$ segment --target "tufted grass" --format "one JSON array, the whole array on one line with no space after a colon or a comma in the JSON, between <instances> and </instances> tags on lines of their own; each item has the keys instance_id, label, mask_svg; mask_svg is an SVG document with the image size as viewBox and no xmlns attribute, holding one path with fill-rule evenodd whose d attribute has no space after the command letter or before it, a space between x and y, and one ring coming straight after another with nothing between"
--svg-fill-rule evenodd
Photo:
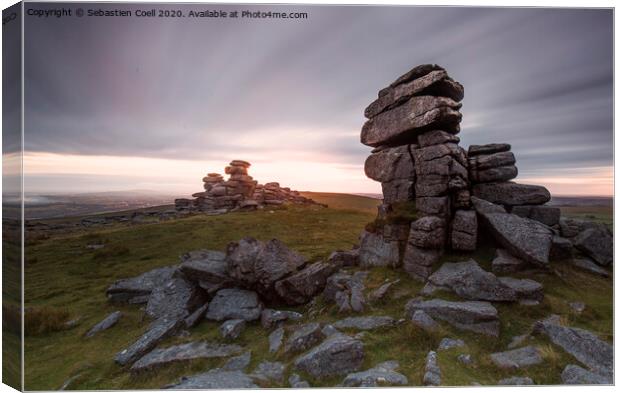
<instances>
[{"instance_id":1,"label":"tufted grass","mask_svg":"<svg viewBox=\"0 0 620 393\"><path fill-rule=\"evenodd\" d=\"M136 340L146 329L149 321L144 319L139 306L108 304L104 290L116 279L134 276L153 268L176 264L180 255L191 250L203 248L223 250L228 242L249 235L265 241L276 237L311 260L325 259L334 249L351 249L366 224L374 219L377 200L350 195L338 202L338 194L327 194L321 202L330 204L329 208L299 206L246 213L241 212L218 216L194 216L182 219L134 226L120 225L52 235L27 249L26 258L37 262L26 266L26 308L66 310L66 320L80 317L80 322L75 328L41 332L27 338L25 348L26 375L25 380L27 390L56 390L71 377L75 377L68 389L156 389L178 381L180 377L222 366L227 359L201 360L177 364L134 376L113 362L115 354ZM530 376L539 384L557 384L563 367L576 361L540 336L530 342L541 348L547 360L543 365L513 372L498 369L489 362L488 354L506 349L513 336L527 333L534 322L553 313L560 314L567 324L592 330L605 340L613 341L612 280L593 276L560 262L554 262L552 272L532 271L514 275L518 277L529 277L544 283L546 298L540 306L528 307L511 304L496 304L502 321L500 338L491 338L457 330L444 323L440 332L428 334L406 322L396 327L367 332L363 338L366 354L363 369L387 360L397 360L410 385L421 385L426 352L436 348L442 337L460 337L467 343L466 352L472 355L475 364L463 367L456 359L463 350L457 349L438 353L443 383L450 386L466 386L473 383L494 384L500 379L516 375ZM388 315L398 319L403 318L405 305L423 286L399 271L386 268L373 268L366 283L367 293L388 281L401 280L390 289L386 299L367 306L365 315ZM297 354L268 353L267 332L257 323L251 323L235 342L253 353L250 371L262 360L292 362ZM300 324L311 321L332 322L347 316L338 314L336 307L317 297L316 301L292 309L305 314ZM160 346L198 340L224 342L219 333L219 323L204 321L190 331L190 337L169 337ZM488 270L494 254L493 244L483 240L480 249L474 253L446 254L443 261L455 261L473 258ZM116 309L125 314L116 326L91 338L84 338L84 332ZM314 386L334 386L343 381L341 377L315 380L300 372ZM584 313L578 316L567 307L569 301L582 301L587 305ZM444 292L436 295L449 300L459 300L454 294ZM86 245L106 244L102 250L89 250ZM286 378L295 371L288 367ZM286 383L270 387L287 387Z\"/></svg>"}]
</instances>

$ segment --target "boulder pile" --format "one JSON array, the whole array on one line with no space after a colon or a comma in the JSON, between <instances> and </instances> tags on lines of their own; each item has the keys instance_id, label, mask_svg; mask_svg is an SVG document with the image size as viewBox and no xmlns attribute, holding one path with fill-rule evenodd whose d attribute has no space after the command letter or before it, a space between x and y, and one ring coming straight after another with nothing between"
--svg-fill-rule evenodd
<instances>
[{"instance_id":1,"label":"boulder pile","mask_svg":"<svg viewBox=\"0 0 620 393\"><path fill-rule=\"evenodd\" d=\"M481 230L488 233L512 256L523 262L546 267L550 258L571 259L575 251L584 254L599 264L606 265L612 261L613 238L610 231L602 225L578 223L560 218L560 208L546 205L552 197L544 186L514 183L518 172L510 144L498 143L470 146L468 151L458 145L461 116L459 111L464 94L463 86L451 78L439 65L425 64L413 68L378 93L378 98L365 109L367 119L361 130L361 143L374 148L365 163L365 173L369 178L381 182L384 202L379 206L377 218L360 236L360 263L364 266L400 266L414 278L426 282L445 250L475 251Z\"/></svg>"},{"instance_id":2,"label":"boulder pile","mask_svg":"<svg viewBox=\"0 0 620 393\"><path fill-rule=\"evenodd\" d=\"M280 187L279 183L273 182L261 185L248 174L248 169L251 165L248 161L234 160L225 168L225 174L229 175L229 179L225 180L221 174L215 173L209 173L203 179L204 191L193 194L194 199L179 198L175 200L175 208L179 213L204 212L214 214L220 214L235 210L253 210L268 205L281 205L285 203L308 204L315 203L311 199L301 196L299 192L286 187Z\"/></svg>"}]
</instances>

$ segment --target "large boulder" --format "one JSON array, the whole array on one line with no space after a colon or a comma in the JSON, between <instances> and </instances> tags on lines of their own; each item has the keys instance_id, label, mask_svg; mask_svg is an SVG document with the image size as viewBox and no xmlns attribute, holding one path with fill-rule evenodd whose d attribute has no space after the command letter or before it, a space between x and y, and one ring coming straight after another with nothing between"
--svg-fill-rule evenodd
<instances>
[{"instance_id":1,"label":"large boulder","mask_svg":"<svg viewBox=\"0 0 620 393\"><path fill-rule=\"evenodd\" d=\"M500 325L497 311L489 302L475 301L453 302L440 299L425 300L413 299L407 303L405 308L406 314L410 317L418 310L423 311L432 318L442 320L450 324L459 329L471 331L491 336L498 337Z\"/></svg>"},{"instance_id":2,"label":"large boulder","mask_svg":"<svg viewBox=\"0 0 620 393\"><path fill-rule=\"evenodd\" d=\"M549 255L554 234L550 228L536 221L507 213L498 206L472 196L472 202L483 223L499 243L513 255L528 262L542 266L547 266L549 262Z\"/></svg>"},{"instance_id":3,"label":"large boulder","mask_svg":"<svg viewBox=\"0 0 620 393\"><path fill-rule=\"evenodd\" d=\"M514 165L517 162L513 153L508 151L504 152L499 152L488 154L482 154L476 155L469 157L468 161L468 165L469 169L481 170Z\"/></svg>"},{"instance_id":4,"label":"large boulder","mask_svg":"<svg viewBox=\"0 0 620 393\"><path fill-rule=\"evenodd\" d=\"M516 178L518 174L518 170L516 166L512 165L506 166L484 169L470 169L469 174L469 178L472 182L479 183L504 182Z\"/></svg>"},{"instance_id":5,"label":"large boulder","mask_svg":"<svg viewBox=\"0 0 620 393\"><path fill-rule=\"evenodd\" d=\"M260 318L263 306L255 292L236 288L220 289L209 304L206 316L207 319L218 321L223 321L231 319L242 319L246 321L252 321Z\"/></svg>"},{"instance_id":6,"label":"large boulder","mask_svg":"<svg viewBox=\"0 0 620 393\"><path fill-rule=\"evenodd\" d=\"M276 282L275 289L281 300L290 305L295 305L304 304L308 302L323 290L328 277L334 272L337 266L324 262L317 262L306 267L298 272Z\"/></svg>"},{"instance_id":7,"label":"large boulder","mask_svg":"<svg viewBox=\"0 0 620 393\"><path fill-rule=\"evenodd\" d=\"M612 345L600 339L593 333L583 329L560 325L557 318L549 318L537 322L534 327L534 332L546 335L553 343L559 346L595 373L601 375L609 377L613 376L613 370L614 350Z\"/></svg>"},{"instance_id":8,"label":"large boulder","mask_svg":"<svg viewBox=\"0 0 620 393\"><path fill-rule=\"evenodd\" d=\"M608 229L600 227L596 227L587 229L575 237L574 242L575 247L590 257L599 264L605 266L610 265L613 261L613 237Z\"/></svg>"},{"instance_id":9,"label":"large boulder","mask_svg":"<svg viewBox=\"0 0 620 393\"><path fill-rule=\"evenodd\" d=\"M407 244L403 258L403 269L413 278L419 281L425 281L430 275L432 273L433 265L440 260L442 253L441 249L426 249L418 247L412 244Z\"/></svg>"},{"instance_id":10,"label":"large boulder","mask_svg":"<svg viewBox=\"0 0 620 393\"><path fill-rule=\"evenodd\" d=\"M279 240L273 239L265 243L248 237L236 242L230 243L227 248L226 258L228 269L228 274L239 283L258 292L268 298L275 297L274 288L275 282L296 271L306 263L306 259L301 255L291 250Z\"/></svg>"},{"instance_id":11,"label":"large boulder","mask_svg":"<svg viewBox=\"0 0 620 393\"><path fill-rule=\"evenodd\" d=\"M436 249L441 248L445 245L446 239L446 224L445 220L435 216L427 216L418 219L412 223L408 240L408 243L415 246L423 248L434 248Z\"/></svg>"},{"instance_id":12,"label":"large boulder","mask_svg":"<svg viewBox=\"0 0 620 393\"><path fill-rule=\"evenodd\" d=\"M415 95L428 95L449 97L456 101L462 100L464 93L463 86L450 78L445 70L434 70L427 74L407 82L388 87L382 90L378 98L366 108L364 113L367 118L371 118L376 116L381 113L398 105Z\"/></svg>"},{"instance_id":13,"label":"large boulder","mask_svg":"<svg viewBox=\"0 0 620 393\"><path fill-rule=\"evenodd\" d=\"M470 300L503 301L517 301L517 293L510 287L501 282L493 273L487 272L481 268L475 261L471 259L465 262L449 263L444 263L441 268L432 274L428 279L430 284L440 288L454 291L460 297Z\"/></svg>"},{"instance_id":14,"label":"large boulder","mask_svg":"<svg viewBox=\"0 0 620 393\"><path fill-rule=\"evenodd\" d=\"M379 114L366 122L361 130L361 142L366 145L374 147L382 145L400 145L414 142L418 134L425 130L440 129L457 134L460 130L459 126L462 116L459 111L461 104L449 98L429 96L414 96L399 106Z\"/></svg>"},{"instance_id":15,"label":"large boulder","mask_svg":"<svg viewBox=\"0 0 620 393\"><path fill-rule=\"evenodd\" d=\"M198 283L199 285L210 293L212 293L226 286L232 285L232 280L227 274L228 267L225 257L225 253L217 251L207 250L196 250L188 253L182 256L179 268L184 274L187 279Z\"/></svg>"},{"instance_id":16,"label":"large boulder","mask_svg":"<svg viewBox=\"0 0 620 393\"><path fill-rule=\"evenodd\" d=\"M383 266L390 266L395 267L399 265L399 245L398 241L387 241L378 233L372 233L365 230L360 237L359 260L360 266L364 267Z\"/></svg>"},{"instance_id":17,"label":"large boulder","mask_svg":"<svg viewBox=\"0 0 620 393\"><path fill-rule=\"evenodd\" d=\"M171 279L177 268L172 265L167 267L157 268L132 278L123 279L116 281L107 289L106 293L109 300L115 302L146 303L150 294L154 288L162 286Z\"/></svg>"},{"instance_id":18,"label":"large boulder","mask_svg":"<svg viewBox=\"0 0 620 393\"><path fill-rule=\"evenodd\" d=\"M559 207L548 206L526 205L520 206L514 206L511 211L511 213L523 217L532 219L540 222L548 226L553 226L559 224L561 212Z\"/></svg>"},{"instance_id":19,"label":"large boulder","mask_svg":"<svg viewBox=\"0 0 620 393\"><path fill-rule=\"evenodd\" d=\"M468 150L468 156L472 157L480 155L486 155L503 152L508 152L511 148L511 144L501 143L492 143L494 144L478 145L471 145Z\"/></svg>"},{"instance_id":20,"label":"large boulder","mask_svg":"<svg viewBox=\"0 0 620 393\"><path fill-rule=\"evenodd\" d=\"M339 375L344 375L359 370L365 358L363 342L346 335L337 333L330 336L319 345L295 359L294 364L296 369L307 373L316 378L321 378Z\"/></svg>"},{"instance_id":21,"label":"large boulder","mask_svg":"<svg viewBox=\"0 0 620 393\"><path fill-rule=\"evenodd\" d=\"M413 160L410 150L416 146L405 145L392 148L388 148L372 154L366 159L364 167L366 176L379 182L389 182L396 179L407 179L414 180L415 176Z\"/></svg>"},{"instance_id":22,"label":"large boulder","mask_svg":"<svg viewBox=\"0 0 620 393\"><path fill-rule=\"evenodd\" d=\"M474 196L496 204L511 206L522 205L540 205L548 202L551 197L549 191L544 187L536 185L532 185L520 184L512 182L501 182L499 183L489 183L475 184L472 189Z\"/></svg>"},{"instance_id":23,"label":"large boulder","mask_svg":"<svg viewBox=\"0 0 620 393\"><path fill-rule=\"evenodd\" d=\"M195 310L201 306L206 302L206 295L202 289L182 276L182 274L177 274L161 286L155 288L149 297L146 307L146 314L155 319L163 317L174 318L184 318L188 316Z\"/></svg>"}]
</instances>

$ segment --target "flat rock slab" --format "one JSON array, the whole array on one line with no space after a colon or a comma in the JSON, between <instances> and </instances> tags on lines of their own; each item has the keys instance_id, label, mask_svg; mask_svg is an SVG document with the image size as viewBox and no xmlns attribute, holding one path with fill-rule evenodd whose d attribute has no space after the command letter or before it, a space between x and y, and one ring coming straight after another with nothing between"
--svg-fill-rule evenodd
<instances>
[{"instance_id":1,"label":"flat rock slab","mask_svg":"<svg viewBox=\"0 0 620 393\"><path fill-rule=\"evenodd\" d=\"M115 358L115 362L123 366L132 363L140 358L156 346L161 341L179 330L180 327L184 324L183 320L177 319L170 320L162 319L154 322L149 328L137 341L127 348L118 353Z\"/></svg>"},{"instance_id":2,"label":"flat rock slab","mask_svg":"<svg viewBox=\"0 0 620 393\"><path fill-rule=\"evenodd\" d=\"M351 317L340 320L335 322L333 326L338 329L346 329L369 330L392 326L397 322L391 317L387 316L363 316L361 317Z\"/></svg>"},{"instance_id":3,"label":"flat rock slab","mask_svg":"<svg viewBox=\"0 0 620 393\"><path fill-rule=\"evenodd\" d=\"M505 369L519 369L539 364L543 362L543 359L538 349L534 345L503 352L494 353L490 355L491 360L497 367Z\"/></svg>"},{"instance_id":4,"label":"flat rock slab","mask_svg":"<svg viewBox=\"0 0 620 393\"><path fill-rule=\"evenodd\" d=\"M174 273L178 269L174 266L168 266L151 270L136 277L118 280L109 287L106 292L108 299L112 301L127 302L136 297L148 296L154 288L162 286L166 282L171 279Z\"/></svg>"},{"instance_id":5,"label":"flat rock slab","mask_svg":"<svg viewBox=\"0 0 620 393\"><path fill-rule=\"evenodd\" d=\"M347 387L373 387L386 386L407 385L408 381L407 377L395 371L399 366L398 362L394 361L390 361L381 363L370 369L364 371L348 374L342 382L342 386Z\"/></svg>"},{"instance_id":6,"label":"flat rock slab","mask_svg":"<svg viewBox=\"0 0 620 393\"><path fill-rule=\"evenodd\" d=\"M139 372L167 365L178 362L196 359L228 357L229 356L238 354L242 352L243 348L237 345L220 344L203 341L201 342L192 342L173 346L165 348L159 348L152 351L137 361L131 368L131 372Z\"/></svg>"},{"instance_id":7,"label":"flat rock slab","mask_svg":"<svg viewBox=\"0 0 620 393\"><path fill-rule=\"evenodd\" d=\"M492 271L497 274L508 274L516 272L522 270L527 266L526 262L520 259L513 256L507 251L503 249L499 248L496 251L496 255L492 262Z\"/></svg>"},{"instance_id":8,"label":"flat rock slab","mask_svg":"<svg viewBox=\"0 0 620 393\"><path fill-rule=\"evenodd\" d=\"M323 335L320 323L308 323L296 329L289 337L285 345L285 352L300 352L305 350L318 343L323 339Z\"/></svg>"},{"instance_id":9,"label":"flat rock slab","mask_svg":"<svg viewBox=\"0 0 620 393\"><path fill-rule=\"evenodd\" d=\"M588 367L595 373L606 376L613 376L613 359L614 353L612 345L600 339L594 334L586 330L578 328L562 326L556 320L548 318L535 324L535 332L544 334L554 343L576 358L580 362Z\"/></svg>"},{"instance_id":10,"label":"flat rock slab","mask_svg":"<svg viewBox=\"0 0 620 393\"><path fill-rule=\"evenodd\" d=\"M359 370L364 360L365 355L362 342L347 335L337 333L330 336L319 345L295 359L294 364L296 369L307 373L315 378L319 378L340 375L344 375Z\"/></svg>"},{"instance_id":11,"label":"flat rock slab","mask_svg":"<svg viewBox=\"0 0 620 393\"><path fill-rule=\"evenodd\" d=\"M517 295L516 291L498 279L493 273L487 272L481 268L475 261L471 259L465 262L445 263L434 273L429 278L429 282L436 287L453 291L459 296L465 299L472 300L501 301L513 301L517 300Z\"/></svg>"},{"instance_id":12,"label":"flat rock slab","mask_svg":"<svg viewBox=\"0 0 620 393\"><path fill-rule=\"evenodd\" d=\"M542 301L544 296L543 289L543 285L536 281L529 279L518 279L510 277L500 277L499 280L505 285L515 291L519 300L525 300Z\"/></svg>"},{"instance_id":13,"label":"flat rock slab","mask_svg":"<svg viewBox=\"0 0 620 393\"><path fill-rule=\"evenodd\" d=\"M101 321L95 325L86 333L85 337L91 337L100 332L108 329L114 326L118 321L121 318L122 314L119 310L109 314L109 315Z\"/></svg>"},{"instance_id":14,"label":"flat rock slab","mask_svg":"<svg viewBox=\"0 0 620 393\"><path fill-rule=\"evenodd\" d=\"M595 263L591 260L586 258L575 258L570 263L578 268L594 274L599 275L603 277L609 277L610 273L606 270Z\"/></svg>"},{"instance_id":15,"label":"flat rock slab","mask_svg":"<svg viewBox=\"0 0 620 393\"><path fill-rule=\"evenodd\" d=\"M249 365L251 361L251 352L248 351L240 355L232 357L224 364L223 369L229 371L242 371L246 369Z\"/></svg>"},{"instance_id":16,"label":"flat rock slab","mask_svg":"<svg viewBox=\"0 0 620 393\"><path fill-rule=\"evenodd\" d=\"M259 319L263 308L263 306L255 292L236 288L228 288L219 290L209 305L206 316L207 319L218 321L222 321L232 319L242 319L247 321L251 321Z\"/></svg>"},{"instance_id":17,"label":"flat rock slab","mask_svg":"<svg viewBox=\"0 0 620 393\"><path fill-rule=\"evenodd\" d=\"M251 376L255 378L266 382L271 381L282 383L284 380L284 374L286 367L282 362L276 362L262 361L256 368L252 373Z\"/></svg>"},{"instance_id":18,"label":"flat rock slab","mask_svg":"<svg viewBox=\"0 0 620 393\"><path fill-rule=\"evenodd\" d=\"M519 184L512 182L502 182L498 183L492 183L474 184L472 191L472 195L479 198L483 199L492 203L509 206L526 205L540 205L548 202L551 198L549 191L545 187L534 185Z\"/></svg>"},{"instance_id":19,"label":"flat rock slab","mask_svg":"<svg viewBox=\"0 0 620 393\"><path fill-rule=\"evenodd\" d=\"M518 386L527 385L534 385L534 383L532 379L528 377L509 377L498 381L498 385L520 385Z\"/></svg>"},{"instance_id":20,"label":"flat rock slab","mask_svg":"<svg viewBox=\"0 0 620 393\"><path fill-rule=\"evenodd\" d=\"M552 230L548 227L536 221L500 211L499 209L493 210L483 201L473 196L471 200L476 210L481 217L483 223L491 233L496 240L513 255L528 262L545 267L548 265L553 236Z\"/></svg>"},{"instance_id":21,"label":"flat rock slab","mask_svg":"<svg viewBox=\"0 0 620 393\"><path fill-rule=\"evenodd\" d=\"M210 389L218 390L227 389L257 389L260 387L255 384L250 376L240 371L231 371L219 369L214 369L204 373L182 378L179 383L172 385L166 386L166 389L182 390L187 389L199 389L203 390Z\"/></svg>"},{"instance_id":22,"label":"flat rock slab","mask_svg":"<svg viewBox=\"0 0 620 393\"><path fill-rule=\"evenodd\" d=\"M575 365L567 365L564 369L561 375L561 379L563 384L573 385L576 384L597 385L598 384L612 384L612 380L606 377L597 374L587 370L579 366Z\"/></svg>"},{"instance_id":23,"label":"flat rock slab","mask_svg":"<svg viewBox=\"0 0 620 393\"><path fill-rule=\"evenodd\" d=\"M487 335L498 337L500 325L497 311L489 302L471 301L456 302L439 299L425 300L413 299L407 303L405 308L407 315L412 315L417 310L422 310L432 318L442 320L452 325L457 328Z\"/></svg>"}]
</instances>

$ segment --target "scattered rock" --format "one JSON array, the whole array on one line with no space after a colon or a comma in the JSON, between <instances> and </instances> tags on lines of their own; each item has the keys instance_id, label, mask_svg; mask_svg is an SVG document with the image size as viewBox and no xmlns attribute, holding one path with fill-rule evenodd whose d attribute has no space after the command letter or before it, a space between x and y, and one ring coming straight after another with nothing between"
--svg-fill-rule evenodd
<instances>
[{"instance_id":1,"label":"scattered rock","mask_svg":"<svg viewBox=\"0 0 620 393\"><path fill-rule=\"evenodd\" d=\"M364 360L364 351L362 342L346 335L340 334L333 334L322 342L322 343L296 359L294 363L296 368L309 374L315 378L319 378L347 374L351 372L359 370Z\"/></svg>"},{"instance_id":2,"label":"scattered rock","mask_svg":"<svg viewBox=\"0 0 620 393\"><path fill-rule=\"evenodd\" d=\"M328 337L332 335L333 334L341 333L340 331L336 329L333 325L329 324L323 327L321 331L325 337Z\"/></svg>"},{"instance_id":3,"label":"scattered rock","mask_svg":"<svg viewBox=\"0 0 620 393\"><path fill-rule=\"evenodd\" d=\"M521 301L527 300L541 302L544 296L542 284L530 279L517 279L510 277L499 277L500 282L513 290L514 290L517 295L517 298Z\"/></svg>"},{"instance_id":4,"label":"scattered rock","mask_svg":"<svg viewBox=\"0 0 620 393\"><path fill-rule=\"evenodd\" d=\"M376 302L382 300L386 295L391 287L401 281L398 278L397 280L390 282L388 282L382 285L378 288L370 292L368 299L371 302Z\"/></svg>"},{"instance_id":5,"label":"scattered rock","mask_svg":"<svg viewBox=\"0 0 620 393\"><path fill-rule=\"evenodd\" d=\"M585 310L586 306L583 302L569 302L568 304L572 311L576 313L576 314L580 314Z\"/></svg>"},{"instance_id":6,"label":"scattered rock","mask_svg":"<svg viewBox=\"0 0 620 393\"><path fill-rule=\"evenodd\" d=\"M162 319L155 321L149 328L146 333L141 336L137 341L127 348L118 353L115 358L115 362L122 366L132 363L140 358L156 346L159 342L178 331L179 329L185 322L181 319L174 319L170 320L163 318Z\"/></svg>"},{"instance_id":7,"label":"scattered rock","mask_svg":"<svg viewBox=\"0 0 620 393\"><path fill-rule=\"evenodd\" d=\"M606 266L613 262L613 238L610 232L605 228L598 227L587 229L579 234L574 240L574 246L590 257L596 262L601 265Z\"/></svg>"},{"instance_id":8,"label":"scattered rock","mask_svg":"<svg viewBox=\"0 0 620 393\"><path fill-rule=\"evenodd\" d=\"M269 342L269 353L273 353L277 352L280 348L283 342L285 332L283 327L279 327L270 334L268 338Z\"/></svg>"},{"instance_id":9,"label":"scattered rock","mask_svg":"<svg viewBox=\"0 0 620 393\"><path fill-rule=\"evenodd\" d=\"M317 343L323 338L323 334L321 330L321 325L318 323L310 323L303 325L293 332L289 337L285 345L285 352L300 352L310 348Z\"/></svg>"},{"instance_id":10,"label":"scattered rock","mask_svg":"<svg viewBox=\"0 0 620 393\"><path fill-rule=\"evenodd\" d=\"M372 330L376 329L395 325L395 321L392 317L386 316L364 316L360 317L349 317L338 321L333 324L334 327L338 329L347 329L368 330Z\"/></svg>"},{"instance_id":11,"label":"scattered rock","mask_svg":"<svg viewBox=\"0 0 620 393\"><path fill-rule=\"evenodd\" d=\"M592 333L584 329L562 326L557 321L546 319L535 324L534 331L545 335L555 344L561 347L568 353L573 356L580 362L587 366L594 372L601 375L608 376L613 375L613 346L602 340Z\"/></svg>"},{"instance_id":12,"label":"scattered rock","mask_svg":"<svg viewBox=\"0 0 620 393\"><path fill-rule=\"evenodd\" d=\"M534 383L532 379L528 377L512 377L504 379L503 379L498 382L498 385L534 385Z\"/></svg>"},{"instance_id":13,"label":"scattered rock","mask_svg":"<svg viewBox=\"0 0 620 393\"><path fill-rule=\"evenodd\" d=\"M245 328L246 322L242 319L231 319L233 320L228 320L223 323L220 327L220 331L223 338L232 340L238 338L239 336Z\"/></svg>"},{"instance_id":14,"label":"scattered rock","mask_svg":"<svg viewBox=\"0 0 620 393\"><path fill-rule=\"evenodd\" d=\"M507 347L509 349L513 349L518 347L522 345L527 341L531 339L533 337L529 334L523 334L525 335L514 336L511 341Z\"/></svg>"},{"instance_id":15,"label":"scattered rock","mask_svg":"<svg viewBox=\"0 0 620 393\"><path fill-rule=\"evenodd\" d=\"M116 281L107 289L106 293L109 300L115 302L128 302L132 299L138 297L145 299L149 296L154 288L163 286L166 282L170 280L176 270L175 266L154 269L133 278L123 279Z\"/></svg>"},{"instance_id":16,"label":"scattered rock","mask_svg":"<svg viewBox=\"0 0 620 393\"><path fill-rule=\"evenodd\" d=\"M232 371L242 371L246 369L249 365L251 361L251 354L249 351L240 355L232 357L226 362L222 368L223 370Z\"/></svg>"},{"instance_id":17,"label":"scattered rock","mask_svg":"<svg viewBox=\"0 0 620 393\"><path fill-rule=\"evenodd\" d=\"M507 274L516 272L524 269L526 263L522 260L513 256L504 249L498 248L496 251L496 255L492 262L492 272L499 274Z\"/></svg>"},{"instance_id":18,"label":"scattered rock","mask_svg":"<svg viewBox=\"0 0 620 393\"><path fill-rule=\"evenodd\" d=\"M251 291L234 288L226 288L218 291L210 303L207 311L206 318L217 321L222 321L230 319L243 319L247 321L251 321L256 320L260 317L263 307L262 303L260 302L256 293Z\"/></svg>"},{"instance_id":19,"label":"scattered rock","mask_svg":"<svg viewBox=\"0 0 620 393\"><path fill-rule=\"evenodd\" d=\"M300 376L299 375L294 373L289 377L288 381L291 388L307 388L311 387L309 383L306 381L302 380Z\"/></svg>"},{"instance_id":20,"label":"scattered rock","mask_svg":"<svg viewBox=\"0 0 620 393\"><path fill-rule=\"evenodd\" d=\"M595 274L605 277L609 277L609 272L603 268L599 266L591 260L586 258L576 258L571 260L571 264L581 269L589 272Z\"/></svg>"},{"instance_id":21,"label":"scattered rock","mask_svg":"<svg viewBox=\"0 0 620 393\"><path fill-rule=\"evenodd\" d=\"M300 319L304 316L302 314L292 311L284 310L264 309L261 314L261 324L265 329L269 329L280 326L283 322L290 319L295 321Z\"/></svg>"},{"instance_id":22,"label":"scattered rock","mask_svg":"<svg viewBox=\"0 0 620 393\"><path fill-rule=\"evenodd\" d=\"M204 373L181 378L180 382L166 387L166 389L182 390L187 389L202 389L200 390L213 389L221 390L226 389L257 389L260 387L254 383L251 377L241 371L231 371L219 369L214 369Z\"/></svg>"},{"instance_id":23,"label":"scattered rock","mask_svg":"<svg viewBox=\"0 0 620 393\"><path fill-rule=\"evenodd\" d=\"M473 360L470 354L459 354L457 357L457 359L460 363L465 365L469 365L473 364Z\"/></svg>"},{"instance_id":24,"label":"scattered rock","mask_svg":"<svg viewBox=\"0 0 620 393\"><path fill-rule=\"evenodd\" d=\"M510 350L509 351L494 353L490 355L491 360L497 367L505 369L519 369L539 364L543 362L543 359L538 349L532 346L528 346L522 348Z\"/></svg>"},{"instance_id":25,"label":"scattered rock","mask_svg":"<svg viewBox=\"0 0 620 393\"><path fill-rule=\"evenodd\" d=\"M169 347L155 349L136 361L131 368L131 372L139 372L167 365L178 362L204 358L213 358L226 357L238 354L242 352L243 348L237 345L219 344L204 341L200 342L192 342Z\"/></svg>"},{"instance_id":26,"label":"scattered rock","mask_svg":"<svg viewBox=\"0 0 620 393\"><path fill-rule=\"evenodd\" d=\"M592 385L605 384L603 385L612 384L612 380L608 378L589 371L579 366L575 365L567 365L564 369L561 375L561 379L563 384L572 385L579 384Z\"/></svg>"},{"instance_id":27,"label":"scattered rock","mask_svg":"<svg viewBox=\"0 0 620 393\"><path fill-rule=\"evenodd\" d=\"M334 274L328 278L323 294L326 300L333 302L337 304L340 312L345 312L349 311L362 312L365 305L365 298L363 293L364 287L364 280L367 273L363 272L356 272L353 276L345 273L338 273Z\"/></svg>"},{"instance_id":28,"label":"scattered rock","mask_svg":"<svg viewBox=\"0 0 620 393\"><path fill-rule=\"evenodd\" d=\"M379 364L372 368L364 371L348 374L343 381L342 386L347 387L373 387L384 386L407 385L409 380L403 375L395 371L399 366L398 362L394 361L388 361Z\"/></svg>"},{"instance_id":29,"label":"scattered rock","mask_svg":"<svg viewBox=\"0 0 620 393\"><path fill-rule=\"evenodd\" d=\"M411 320L415 326L420 328L429 333L438 331L440 327L438 323L422 310L417 310L413 312Z\"/></svg>"},{"instance_id":30,"label":"scattered rock","mask_svg":"<svg viewBox=\"0 0 620 393\"><path fill-rule=\"evenodd\" d=\"M437 351L442 351L449 350L455 348L460 348L465 346L465 342L461 339L443 338L440 343L437 349Z\"/></svg>"},{"instance_id":31,"label":"scattered rock","mask_svg":"<svg viewBox=\"0 0 620 393\"><path fill-rule=\"evenodd\" d=\"M472 259L464 262L450 263L445 263L434 273L429 277L429 281L434 287L453 291L459 296L466 299L473 300L504 301L513 301L517 300L517 294L515 290L504 283L493 274L485 271Z\"/></svg>"},{"instance_id":32,"label":"scattered rock","mask_svg":"<svg viewBox=\"0 0 620 393\"><path fill-rule=\"evenodd\" d=\"M277 362L262 361L256 368L251 375L251 376L255 378L266 382L269 381L274 381L280 383L284 381L285 364Z\"/></svg>"},{"instance_id":33,"label":"scattered rock","mask_svg":"<svg viewBox=\"0 0 620 393\"><path fill-rule=\"evenodd\" d=\"M429 351L426 358L425 368L425 372L423 378L423 384L426 386L437 386L441 385L441 371L438 365L437 360L437 355L435 351Z\"/></svg>"},{"instance_id":34,"label":"scattered rock","mask_svg":"<svg viewBox=\"0 0 620 393\"><path fill-rule=\"evenodd\" d=\"M407 315L411 315L417 310L422 310L433 318L442 320L452 325L457 328L497 337L499 336L499 320L497 311L489 302L473 301L453 302L440 299L435 299L424 301L413 298L405 307Z\"/></svg>"},{"instance_id":35,"label":"scattered rock","mask_svg":"<svg viewBox=\"0 0 620 393\"><path fill-rule=\"evenodd\" d=\"M100 332L108 329L114 326L118 321L121 318L122 314L119 310L109 314L109 315L101 321L95 325L86 333L85 337L91 337Z\"/></svg>"}]
</instances>

